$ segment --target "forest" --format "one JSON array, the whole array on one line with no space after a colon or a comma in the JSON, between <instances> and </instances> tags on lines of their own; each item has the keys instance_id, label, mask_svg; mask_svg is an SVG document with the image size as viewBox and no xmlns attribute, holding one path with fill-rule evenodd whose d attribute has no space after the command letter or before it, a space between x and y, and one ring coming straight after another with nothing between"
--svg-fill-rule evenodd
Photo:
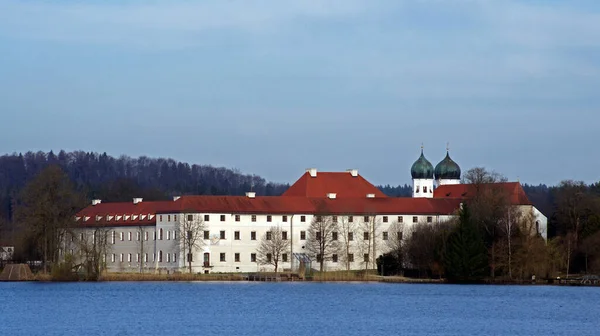
<instances>
[{"instance_id":1,"label":"forest","mask_svg":"<svg viewBox=\"0 0 600 336\"><path fill-rule=\"evenodd\" d=\"M270 183L260 176L244 174L237 170L207 165L188 164L170 159L145 157L133 158L127 156L113 157L106 154L78 151L71 152L61 151L56 155L53 151L5 155L0 157L0 245L24 223L32 220L29 216L36 207L36 199L47 190L56 187L46 184L53 179L72 189L79 196L74 200L66 190L63 195L52 195L65 205L62 213L71 213L88 204L91 199L97 198L108 201L129 201L134 197L141 197L148 200L164 200L176 195L243 195L246 191L253 190L259 195L280 195L288 188L288 184ZM460 237L467 237L473 234L472 228L476 228L486 250L486 270L493 276L512 272L512 267L520 255L534 257L533 251L540 251L544 258L552 254L552 260L544 260L546 274L560 270L576 273L600 272L600 183L588 185L578 181L563 181L558 186L534 185L523 184L524 189L533 204L549 218L548 234L549 242L542 249L537 241L530 241L517 230L508 232L496 224L504 222L505 206L499 199L491 200L482 196L469 204L469 212L463 213L459 222L466 231L461 233ZM412 237L439 237L432 240L411 242L407 240L402 251L402 258L413 258L411 262L421 274L432 276L439 274L447 258L439 248L451 232L447 227L424 228L433 232L414 232ZM411 187L407 184L395 186L378 186L388 196L411 196ZM476 168L466 173L464 178L472 180L464 182L477 183L474 173L479 173L479 177L504 180L499 174L489 173L483 168ZM508 254L501 252L509 248L525 248L532 249L515 254L515 259L507 260L498 257ZM541 260L533 261L526 258L526 265L541 265ZM33 183L43 171L48 175ZM521 275L534 271L521 269ZM58 168L48 172L49 166Z\"/></svg>"}]
</instances>

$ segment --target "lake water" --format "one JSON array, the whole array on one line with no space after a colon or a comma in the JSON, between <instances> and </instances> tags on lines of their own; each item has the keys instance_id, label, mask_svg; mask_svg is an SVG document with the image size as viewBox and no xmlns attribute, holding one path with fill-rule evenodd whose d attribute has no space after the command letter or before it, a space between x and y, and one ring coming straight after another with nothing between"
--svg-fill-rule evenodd
<instances>
[{"instance_id":1,"label":"lake water","mask_svg":"<svg viewBox=\"0 0 600 336\"><path fill-rule=\"evenodd\" d=\"M344 336L361 335L600 335L600 288L536 286L474 286L356 283L210 283L204 282L158 283L0 283L0 335L311 335Z\"/></svg>"}]
</instances>

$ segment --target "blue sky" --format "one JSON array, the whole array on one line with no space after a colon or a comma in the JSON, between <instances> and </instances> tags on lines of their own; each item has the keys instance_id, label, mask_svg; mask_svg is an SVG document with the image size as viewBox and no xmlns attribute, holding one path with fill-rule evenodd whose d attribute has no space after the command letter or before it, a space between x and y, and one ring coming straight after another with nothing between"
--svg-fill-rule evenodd
<instances>
[{"instance_id":1,"label":"blue sky","mask_svg":"<svg viewBox=\"0 0 600 336\"><path fill-rule=\"evenodd\" d=\"M596 147L600 113L600 1L369 0L274 1L258 0L155 1L31 1L1 0L0 11L0 153L58 149L95 151L118 155L168 157L188 162L237 168L279 182L293 182L308 166L330 171L358 168L361 174L376 184L401 184L410 182L409 169L424 142L426 156L434 165L444 157L446 144L450 141L451 155L464 169L481 165L521 182L554 184L564 179L599 181L600 161Z\"/></svg>"}]
</instances>

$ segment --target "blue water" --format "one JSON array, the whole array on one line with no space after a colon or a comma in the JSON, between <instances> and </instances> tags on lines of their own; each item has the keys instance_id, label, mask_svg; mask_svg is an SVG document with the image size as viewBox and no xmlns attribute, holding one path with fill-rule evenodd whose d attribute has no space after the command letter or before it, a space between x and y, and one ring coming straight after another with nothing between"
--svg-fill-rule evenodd
<instances>
[{"instance_id":1,"label":"blue water","mask_svg":"<svg viewBox=\"0 0 600 336\"><path fill-rule=\"evenodd\" d=\"M0 283L0 335L328 335L575 335L600 335L600 288L535 286L468 286L359 283L149 283Z\"/></svg>"}]
</instances>

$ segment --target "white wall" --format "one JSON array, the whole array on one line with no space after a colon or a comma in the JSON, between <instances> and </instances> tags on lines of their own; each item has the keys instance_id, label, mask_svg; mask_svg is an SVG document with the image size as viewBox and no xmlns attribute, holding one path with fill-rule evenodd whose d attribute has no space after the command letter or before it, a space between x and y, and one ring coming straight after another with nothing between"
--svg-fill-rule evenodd
<instances>
[{"instance_id":1,"label":"white wall","mask_svg":"<svg viewBox=\"0 0 600 336\"><path fill-rule=\"evenodd\" d=\"M434 180L432 179L413 179L413 198L433 198L433 194Z\"/></svg>"}]
</instances>

